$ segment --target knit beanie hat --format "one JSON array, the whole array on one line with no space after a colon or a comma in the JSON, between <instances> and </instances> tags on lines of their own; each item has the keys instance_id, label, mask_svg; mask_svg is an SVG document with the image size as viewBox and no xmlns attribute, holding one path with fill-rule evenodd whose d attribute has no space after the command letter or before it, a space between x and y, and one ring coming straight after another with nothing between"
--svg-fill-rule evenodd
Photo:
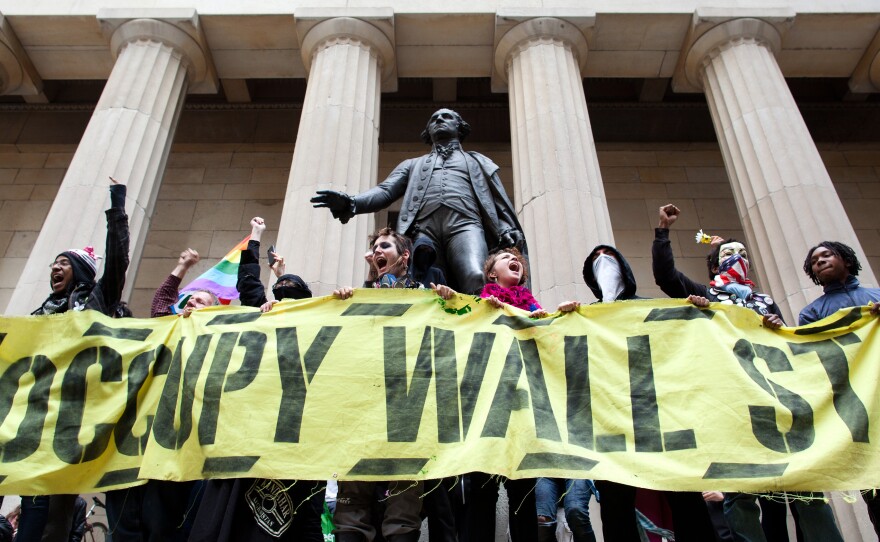
<instances>
[{"instance_id":1,"label":"knit beanie hat","mask_svg":"<svg viewBox=\"0 0 880 542\"><path fill-rule=\"evenodd\" d=\"M58 255L61 256L66 256L71 263L73 270L73 283L87 282L91 282L95 280L97 268L97 259L92 246L88 246L83 249L71 249Z\"/></svg>"}]
</instances>

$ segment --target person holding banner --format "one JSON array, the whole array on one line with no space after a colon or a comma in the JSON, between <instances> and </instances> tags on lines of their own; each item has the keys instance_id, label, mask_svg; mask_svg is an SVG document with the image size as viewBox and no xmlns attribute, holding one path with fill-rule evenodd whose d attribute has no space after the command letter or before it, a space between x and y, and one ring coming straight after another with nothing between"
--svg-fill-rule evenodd
<instances>
[{"instance_id":1,"label":"person holding banner","mask_svg":"<svg viewBox=\"0 0 880 542\"><path fill-rule=\"evenodd\" d=\"M413 248L411 240L386 226L369 237L369 243L372 253L365 256L371 268L363 288L423 288L424 286L410 275L411 259ZM378 537L372 516L380 484L375 482L353 481L339 481L338 486L337 502L334 517L336 528L334 532L337 542L371 542ZM387 542L415 542L419 540L422 520L420 514L422 507L421 496L424 492L424 481L397 481L387 483L384 515L381 522L381 534ZM445 299L450 299L456 292L444 285L431 284L432 289ZM342 300L352 297L356 292L350 287L343 287L333 291L333 296ZM437 525L453 525L452 518L443 517ZM452 514L448 504L436 511L445 514ZM440 489L432 492L442 496L446 493ZM439 533L432 533L433 539Z\"/></svg>"},{"instance_id":2,"label":"person holding banner","mask_svg":"<svg viewBox=\"0 0 880 542\"><path fill-rule=\"evenodd\" d=\"M640 542L641 537L636 509L637 492L642 492L639 496L644 498L656 496L666 501L672 513L672 521L676 539L681 542L700 542L714 539L714 529L701 493L668 491L658 492L643 490L608 480L597 480L595 484L598 490L604 539L625 542ZM631 268L624 256L614 247L609 245L596 245L584 261L583 276L585 282L600 303L608 303L645 298L637 295L637 284ZM568 301L559 305L559 310L570 311L578 308L578 301ZM588 505L588 497L584 507Z\"/></svg>"},{"instance_id":3,"label":"person holding banner","mask_svg":"<svg viewBox=\"0 0 880 542\"><path fill-rule=\"evenodd\" d=\"M250 238L246 249L241 251L241 258L238 269L238 277L236 287L240 295L239 299L243 306L259 307L262 312L267 312L278 302L284 299L295 299L312 298L312 293L307 284L299 276L285 273L285 268L284 258L271 251L269 256L274 260L268 264L277 279L271 290L276 300L270 302L267 298L265 288L260 278L259 253L262 235L266 228L265 221L260 217L254 217L250 223L252 227Z\"/></svg>"},{"instance_id":4,"label":"person holding banner","mask_svg":"<svg viewBox=\"0 0 880 542\"><path fill-rule=\"evenodd\" d=\"M868 288L862 286L857 278L861 265L854 250L844 243L832 241L823 241L809 250L805 259L803 267L805 273L814 283L823 287L823 295L805 307L799 314L799 325L806 325L830 316L840 309L858 306L870 305L870 313L875 316L880 316L880 288ZM874 490L862 492L876 534L880 537L880 498Z\"/></svg>"},{"instance_id":5,"label":"person holding banner","mask_svg":"<svg viewBox=\"0 0 880 542\"><path fill-rule=\"evenodd\" d=\"M232 542L243 540L254 542L288 541L323 542L319 509L323 507L323 492L320 488L325 482L244 478L206 480L204 492L189 538L189 542ZM274 304L284 299L310 298L312 294L307 285L296 275L285 274L284 259L275 255L275 261L269 266L278 279L272 290L277 300L267 301L265 288L260 278L259 250L262 235L267 226L261 217L254 217L250 222L252 228L247 247L241 253L236 286L242 306L257 307L263 312L271 310Z\"/></svg>"},{"instance_id":6,"label":"person holding banner","mask_svg":"<svg viewBox=\"0 0 880 542\"><path fill-rule=\"evenodd\" d=\"M36 316L58 314L68 311L96 310L109 316L120 301L129 260L129 230L128 217L125 211L126 185L119 183L111 177L110 196L110 209L106 210L107 230L104 271L102 277L96 281L97 259L93 247L88 246L83 249L71 249L58 254L50 267L50 296L31 314ZM20 524L16 540L27 542L45 540L56 541L67 540L73 517L76 495L56 495L50 496L23 496Z\"/></svg>"},{"instance_id":7,"label":"person holding banner","mask_svg":"<svg viewBox=\"0 0 880 542\"><path fill-rule=\"evenodd\" d=\"M805 325L822 319L843 308L870 305L870 313L875 316L880 316L880 288L868 288L862 286L857 278L861 265L854 250L841 242L824 241L809 250L803 265L804 272L814 283L823 287L824 294L805 307L799 314L799 325Z\"/></svg>"},{"instance_id":8,"label":"person holding banner","mask_svg":"<svg viewBox=\"0 0 880 542\"><path fill-rule=\"evenodd\" d=\"M711 280L709 286L693 281L676 268L669 238L669 229L679 217L682 211L674 205L669 204L659 207L659 221L652 247L652 265L655 281L664 293L673 298L686 298L697 307L708 307L711 301L737 305L754 311L762 316L764 326L774 330L784 325L779 308L770 296L757 291L756 284L748 279L749 263L746 247L734 239L712 238L711 242L714 248L707 257L707 268ZM798 514L798 520L806 542L842 542L842 537L837 527L830 507L821 495L815 497L810 493L788 493L796 497L793 502ZM741 493L725 493L723 508L724 513L735 540L749 542L767 542L761 526L757 495Z\"/></svg>"},{"instance_id":9,"label":"person holding banner","mask_svg":"<svg viewBox=\"0 0 880 542\"><path fill-rule=\"evenodd\" d=\"M144 540L184 540L188 538L191 524L185 520L189 514L196 514L198 504L190 506L191 497L197 482L175 482L160 480L150 480L143 486L143 509L140 513L139 529ZM199 253L190 247L181 252L177 264L170 274L155 292L151 306L151 318L173 315L172 306L179 302L179 287L186 274L200 259ZM192 292L180 315L185 318L189 317L193 311L206 307L219 305L220 301L215 293L207 290L197 290Z\"/></svg>"},{"instance_id":10,"label":"person holding banner","mask_svg":"<svg viewBox=\"0 0 880 542\"><path fill-rule=\"evenodd\" d=\"M199 253L192 248L188 248L180 254L177 264L171 273L155 292L151 306L151 317L161 317L173 314L171 306L177 303L179 298L179 288L182 281L189 269L200 261ZM208 290L195 290L186 301L182 314L183 318L189 317L194 310L206 307L219 305L220 301L216 294Z\"/></svg>"},{"instance_id":11,"label":"person holding banner","mask_svg":"<svg viewBox=\"0 0 880 542\"><path fill-rule=\"evenodd\" d=\"M489 255L483 265L484 285L479 295L496 308L501 308L506 304L529 312L529 317L538 318L547 315L526 285L528 280L528 262L517 248L505 248ZM515 542L528 542L540 539L539 525L534 518L534 511L539 510L536 495L538 487L536 479L504 480L510 508L509 518L511 539ZM488 540L494 535L496 504L498 498L499 478L480 472L468 474L471 492L468 517L472 519L468 526L473 540ZM582 533L587 537L593 535L588 517L580 525ZM579 493L589 501L590 491ZM528 511L533 513L517 513L517 510ZM549 496L551 491L543 493Z\"/></svg>"}]
</instances>

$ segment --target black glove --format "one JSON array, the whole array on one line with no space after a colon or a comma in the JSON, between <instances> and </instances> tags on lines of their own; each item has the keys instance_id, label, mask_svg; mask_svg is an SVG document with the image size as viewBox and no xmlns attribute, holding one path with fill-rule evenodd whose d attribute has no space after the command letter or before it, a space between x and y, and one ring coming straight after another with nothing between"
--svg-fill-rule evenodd
<instances>
[{"instance_id":1,"label":"black glove","mask_svg":"<svg viewBox=\"0 0 880 542\"><path fill-rule=\"evenodd\" d=\"M126 193L127 191L126 185L122 184L114 184L110 186L111 208L124 209Z\"/></svg>"},{"instance_id":2,"label":"black glove","mask_svg":"<svg viewBox=\"0 0 880 542\"><path fill-rule=\"evenodd\" d=\"M499 248L506 248L515 247L519 250L521 250L525 242L525 238L522 232L512 229L502 233L499 240Z\"/></svg>"},{"instance_id":3,"label":"black glove","mask_svg":"<svg viewBox=\"0 0 880 542\"><path fill-rule=\"evenodd\" d=\"M332 190L319 190L316 195L310 201L315 208L324 207L328 208L331 212L334 218L338 219L344 224L348 222L355 214L354 203L354 199L349 195L345 193Z\"/></svg>"}]
</instances>

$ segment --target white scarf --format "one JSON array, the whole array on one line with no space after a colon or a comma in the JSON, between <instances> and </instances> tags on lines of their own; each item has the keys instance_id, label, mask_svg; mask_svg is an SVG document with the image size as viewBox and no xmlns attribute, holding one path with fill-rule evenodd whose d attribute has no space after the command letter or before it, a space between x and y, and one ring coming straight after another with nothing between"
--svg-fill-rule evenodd
<instances>
[{"instance_id":1,"label":"white scarf","mask_svg":"<svg viewBox=\"0 0 880 542\"><path fill-rule=\"evenodd\" d=\"M593 272L602 293L602 302L614 302L624 289L624 283L620 265L615 257L607 254L600 254L592 261Z\"/></svg>"}]
</instances>

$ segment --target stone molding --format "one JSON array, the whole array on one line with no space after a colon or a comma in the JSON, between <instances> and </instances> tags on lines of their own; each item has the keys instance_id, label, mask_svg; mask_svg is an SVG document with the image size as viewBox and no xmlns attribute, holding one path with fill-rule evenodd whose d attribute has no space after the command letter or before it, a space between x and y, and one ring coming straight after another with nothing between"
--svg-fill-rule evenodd
<instances>
[{"instance_id":1,"label":"stone molding","mask_svg":"<svg viewBox=\"0 0 880 542\"><path fill-rule=\"evenodd\" d=\"M749 41L768 48L774 56L781 51L784 32L794 23L795 11L786 8L759 10L721 10L700 8L696 10L672 80L673 90L677 92L703 92L703 70L707 61L716 55L724 48Z\"/></svg>"},{"instance_id":2,"label":"stone molding","mask_svg":"<svg viewBox=\"0 0 880 542\"><path fill-rule=\"evenodd\" d=\"M357 44L368 47L371 55L375 55L379 61L382 90L386 92L393 92L397 90L397 72L394 37L394 26L393 11L385 8L353 10L321 10L303 9L295 11L298 38L300 42L302 60L308 74L316 54L328 46L345 43L350 44Z\"/></svg>"},{"instance_id":3,"label":"stone molding","mask_svg":"<svg viewBox=\"0 0 880 542\"><path fill-rule=\"evenodd\" d=\"M98 11L97 18L105 35L110 39L110 46L114 59L118 58L123 49L130 44L142 40L160 42L172 48L182 56L187 72L189 86L187 92L199 94L211 94L219 91L219 81L209 47L195 9L166 9L106 8Z\"/></svg>"},{"instance_id":4,"label":"stone molding","mask_svg":"<svg viewBox=\"0 0 880 542\"><path fill-rule=\"evenodd\" d=\"M588 40L584 33L595 23L595 14L591 12L580 12L560 13L558 17L536 17L521 13L509 13L499 12L496 17L494 60L492 72L492 91L497 92L506 92L508 83L508 68L512 57L524 48L534 43L545 42L558 42L571 50L582 74L585 69L588 50Z\"/></svg>"},{"instance_id":5,"label":"stone molding","mask_svg":"<svg viewBox=\"0 0 880 542\"><path fill-rule=\"evenodd\" d=\"M30 59L18 40L14 31L6 18L0 13L0 94L8 94L28 96L40 95L42 88L42 80L30 60Z\"/></svg>"},{"instance_id":6,"label":"stone molding","mask_svg":"<svg viewBox=\"0 0 880 542\"><path fill-rule=\"evenodd\" d=\"M857 93L863 93L880 92L880 31L878 31L871 43L860 60L849 82L849 87L852 92Z\"/></svg>"}]
</instances>

